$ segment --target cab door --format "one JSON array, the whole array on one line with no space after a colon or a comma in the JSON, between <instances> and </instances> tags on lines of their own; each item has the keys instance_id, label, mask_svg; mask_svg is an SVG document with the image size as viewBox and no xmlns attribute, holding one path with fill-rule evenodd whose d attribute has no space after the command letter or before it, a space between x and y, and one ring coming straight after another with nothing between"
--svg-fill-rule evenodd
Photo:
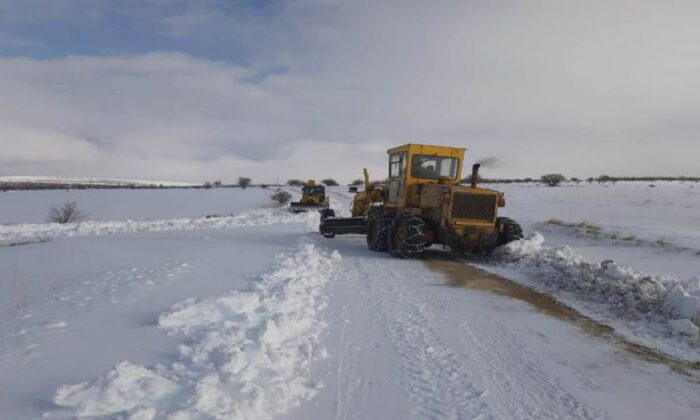
<instances>
[{"instance_id":1,"label":"cab door","mask_svg":"<svg viewBox=\"0 0 700 420\"><path fill-rule=\"evenodd\" d=\"M407 152L400 152L389 155L389 178L387 196L387 203L393 207L405 207L405 201L407 157Z\"/></svg>"}]
</instances>

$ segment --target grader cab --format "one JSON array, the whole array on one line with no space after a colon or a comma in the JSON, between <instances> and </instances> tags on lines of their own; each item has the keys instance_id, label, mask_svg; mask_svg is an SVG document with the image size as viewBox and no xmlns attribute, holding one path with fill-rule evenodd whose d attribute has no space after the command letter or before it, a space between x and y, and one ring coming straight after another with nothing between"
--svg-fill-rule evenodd
<instances>
[{"instance_id":1,"label":"grader cab","mask_svg":"<svg viewBox=\"0 0 700 420\"><path fill-rule=\"evenodd\" d=\"M365 233L370 250L389 253L400 258L413 258L419 256L425 248L435 244L447 245L454 251L475 255L486 255L499 246L522 237L522 229L513 219L498 216L498 208L505 206L504 194L494 190L476 187L479 165L474 165L470 185L460 185L465 149L414 144L408 144L388 150L389 160L389 175L383 188L372 188L367 181L363 197L355 197L352 218L335 218L330 209L322 213L321 232L326 238L341 233Z\"/></svg>"}]
</instances>

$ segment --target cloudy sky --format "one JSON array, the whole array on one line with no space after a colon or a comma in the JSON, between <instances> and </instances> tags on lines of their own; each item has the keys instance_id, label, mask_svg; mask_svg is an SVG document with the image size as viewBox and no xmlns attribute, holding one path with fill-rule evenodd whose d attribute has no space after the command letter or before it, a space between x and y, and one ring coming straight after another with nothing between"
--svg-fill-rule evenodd
<instances>
[{"instance_id":1,"label":"cloudy sky","mask_svg":"<svg viewBox=\"0 0 700 420\"><path fill-rule=\"evenodd\" d=\"M0 175L52 175L197 181L248 176L263 182L294 177L334 177L345 182L359 177L365 165L379 178L386 175L386 147L412 142L467 147L470 161L496 156L497 164L483 170L487 176L537 176L554 170L570 176L621 175L700 175L700 3L696 0L578 0L497 1L435 0L0 0Z\"/></svg>"}]
</instances>

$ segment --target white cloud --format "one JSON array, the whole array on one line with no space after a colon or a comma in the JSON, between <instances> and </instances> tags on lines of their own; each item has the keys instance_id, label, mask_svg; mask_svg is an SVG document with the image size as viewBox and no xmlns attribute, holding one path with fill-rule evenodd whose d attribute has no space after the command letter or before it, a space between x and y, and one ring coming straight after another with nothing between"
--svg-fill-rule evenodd
<instances>
[{"instance_id":1,"label":"white cloud","mask_svg":"<svg viewBox=\"0 0 700 420\"><path fill-rule=\"evenodd\" d=\"M0 132L4 133L0 141L0 148L4 151L0 157L0 165L4 166L47 164L74 162L78 163L82 161L93 159L98 156L97 148L84 139L74 137L51 131L46 131L25 126L13 126L0 122Z\"/></svg>"},{"instance_id":2,"label":"white cloud","mask_svg":"<svg viewBox=\"0 0 700 420\"><path fill-rule=\"evenodd\" d=\"M53 60L0 59L0 122L15 128L0 135L0 145L5 148L16 130L38 130L57 144L82 138L95 154L77 153L74 160L48 165L43 158L22 157L22 170L29 174L49 171L63 175L162 177L191 180L247 175L255 178L333 176L347 180L357 177L367 164L375 174L385 173L383 148L411 141L467 147L476 157L497 156L503 165L491 170L498 176L536 176L552 170L578 176L603 174L697 174L696 154L700 153L700 43L700 31L693 17L700 16L700 5L694 2L560 2L364 1L343 2L302 0L289 2L272 14L248 20L222 15L170 15L173 33L195 37L205 30L227 42L245 43L251 54L249 67L168 52L112 57L71 57ZM2 171L15 174L16 166Z\"/></svg>"},{"instance_id":3,"label":"white cloud","mask_svg":"<svg viewBox=\"0 0 700 420\"><path fill-rule=\"evenodd\" d=\"M170 53L153 53L145 55L99 58L74 57L58 60L0 59L0 90L7 93L0 98L0 149L9 151L2 159L3 172L49 174L137 177L194 180L214 178L234 179L243 173L269 182L277 177L308 176L310 162L317 177L335 175L338 164L315 151L319 148L325 152L344 150L349 147L324 145L323 139L313 138L314 112L312 108L274 90L244 81L251 73L236 66Z\"/></svg>"}]
</instances>

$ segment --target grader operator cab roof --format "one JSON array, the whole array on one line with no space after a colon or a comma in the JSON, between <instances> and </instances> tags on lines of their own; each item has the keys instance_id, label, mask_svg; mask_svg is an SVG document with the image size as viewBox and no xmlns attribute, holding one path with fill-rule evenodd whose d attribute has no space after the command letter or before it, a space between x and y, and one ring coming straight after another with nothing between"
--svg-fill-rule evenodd
<instances>
[{"instance_id":1,"label":"grader operator cab roof","mask_svg":"<svg viewBox=\"0 0 700 420\"><path fill-rule=\"evenodd\" d=\"M387 151L389 155L389 178L406 175L408 183L418 183L435 182L442 179L448 179L457 183L461 177L462 168L466 149L462 148L416 144L409 143L404 145L392 148ZM409 155L411 158L409 163Z\"/></svg>"},{"instance_id":2,"label":"grader operator cab roof","mask_svg":"<svg viewBox=\"0 0 700 420\"><path fill-rule=\"evenodd\" d=\"M466 150L465 148L458 148L452 147L410 143L394 147L387 150L387 154L391 154L410 150L414 153L423 154L433 154L441 156L459 157L463 157Z\"/></svg>"}]
</instances>

